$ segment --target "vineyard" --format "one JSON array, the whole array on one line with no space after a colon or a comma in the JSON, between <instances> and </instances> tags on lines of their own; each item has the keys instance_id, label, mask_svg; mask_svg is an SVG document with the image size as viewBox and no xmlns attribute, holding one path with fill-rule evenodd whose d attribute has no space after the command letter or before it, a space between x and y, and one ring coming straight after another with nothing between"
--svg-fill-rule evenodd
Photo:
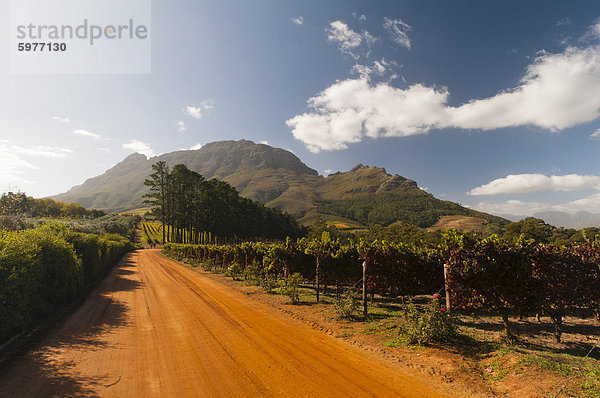
<instances>
[{"instance_id":1,"label":"vineyard","mask_svg":"<svg viewBox=\"0 0 600 398\"><path fill-rule=\"evenodd\" d=\"M284 280L296 273L316 285L317 302L320 289L335 286L338 292L358 285L365 275L363 297L378 295L384 297L408 297L425 294L429 295L442 293L447 286L452 311L486 311L498 313L502 317L507 337L512 338L509 316L522 316L544 313L553 320L557 342L561 340L562 320L566 315L575 313L584 316L598 316L600 307L600 245L596 239L576 246L558 246L538 244L521 240L514 244L509 244L495 236L479 239L453 231L444 234L444 243L434 249L377 241L370 243L362 242L344 245L325 236L322 240L311 241L304 239L279 243L245 243L234 245L202 245L166 244L164 253L176 259L193 263L205 263L236 278L250 273L265 279L280 278Z\"/></svg>"},{"instance_id":2,"label":"vineyard","mask_svg":"<svg viewBox=\"0 0 600 398\"><path fill-rule=\"evenodd\" d=\"M155 222L141 222L142 232L142 242L147 245L151 241L155 243L162 244L163 240L163 228L161 223ZM210 232L201 232L197 234L199 242L204 243L212 242L214 238ZM165 234L165 241L168 243L173 242L172 238L173 234L171 233L173 229L167 224ZM190 235L188 231L180 232L179 238L185 241L189 241ZM194 236L196 236L195 229L194 231Z\"/></svg>"}]
</instances>

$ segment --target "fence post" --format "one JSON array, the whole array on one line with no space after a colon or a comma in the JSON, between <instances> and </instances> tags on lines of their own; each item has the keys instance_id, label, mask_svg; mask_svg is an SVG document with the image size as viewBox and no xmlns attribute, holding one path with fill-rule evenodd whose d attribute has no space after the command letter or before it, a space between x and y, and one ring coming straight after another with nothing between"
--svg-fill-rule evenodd
<instances>
[{"instance_id":1,"label":"fence post","mask_svg":"<svg viewBox=\"0 0 600 398\"><path fill-rule=\"evenodd\" d=\"M316 259L316 300L317 304L319 301L319 287L320 289L319 280L319 258L317 254Z\"/></svg>"},{"instance_id":2,"label":"fence post","mask_svg":"<svg viewBox=\"0 0 600 398\"><path fill-rule=\"evenodd\" d=\"M367 262L365 261L364 260L362 265L363 271L363 289L362 293L363 305L363 315L366 316L367 314Z\"/></svg>"},{"instance_id":3,"label":"fence post","mask_svg":"<svg viewBox=\"0 0 600 398\"><path fill-rule=\"evenodd\" d=\"M444 285L445 291L446 305L446 309L449 311L451 307L450 298L450 292L448 286L447 279L448 269L448 265L446 264L444 264Z\"/></svg>"}]
</instances>

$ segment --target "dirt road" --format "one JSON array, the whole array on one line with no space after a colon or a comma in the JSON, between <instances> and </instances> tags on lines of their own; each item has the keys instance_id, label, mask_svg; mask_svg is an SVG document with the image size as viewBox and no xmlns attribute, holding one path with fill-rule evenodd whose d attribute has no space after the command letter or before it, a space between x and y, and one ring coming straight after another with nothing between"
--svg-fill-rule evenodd
<instances>
[{"instance_id":1,"label":"dirt road","mask_svg":"<svg viewBox=\"0 0 600 398\"><path fill-rule=\"evenodd\" d=\"M141 397L248 397L271 396L333 397L409 397L444 396L412 378L379 362L350 345L309 327L300 321L286 317L211 279L165 258L155 250L143 250L128 255L78 310L50 332L37 347L0 374L0 397L62 396Z\"/></svg>"}]
</instances>

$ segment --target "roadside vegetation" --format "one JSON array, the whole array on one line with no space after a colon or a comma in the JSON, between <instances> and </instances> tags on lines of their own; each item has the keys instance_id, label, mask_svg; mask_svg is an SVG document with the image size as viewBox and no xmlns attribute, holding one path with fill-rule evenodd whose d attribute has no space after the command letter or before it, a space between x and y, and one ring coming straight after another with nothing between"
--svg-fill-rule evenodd
<instances>
[{"instance_id":1,"label":"roadside vegetation","mask_svg":"<svg viewBox=\"0 0 600 398\"><path fill-rule=\"evenodd\" d=\"M132 242L139 217L107 215L101 212L87 210L78 205L56 202L49 199L33 199L22 193L10 193L0 196L0 284L0 345L20 332L24 331L72 303L96 281L104 277L114 264L118 262L124 253L133 249ZM46 209L84 209L72 212L40 210L42 203Z\"/></svg>"}]
</instances>

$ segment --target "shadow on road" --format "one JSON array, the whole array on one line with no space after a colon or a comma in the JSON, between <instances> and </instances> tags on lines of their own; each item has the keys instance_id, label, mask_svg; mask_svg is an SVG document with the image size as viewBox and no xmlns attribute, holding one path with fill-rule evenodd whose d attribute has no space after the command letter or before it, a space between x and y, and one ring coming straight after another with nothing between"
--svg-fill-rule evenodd
<instances>
[{"instance_id":1,"label":"shadow on road","mask_svg":"<svg viewBox=\"0 0 600 398\"><path fill-rule=\"evenodd\" d=\"M72 314L44 332L40 342L33 345L31 349L14 360L11 366L0 371L0 396L19 396L23 395L46 396L95 396L98 386L111 383L104 374L91 378L84 378L74 372L77 364L72 361L55 360L72 350L93 351L110 346L103 337L117 329L129 325L128 314L130 310L126 304L116 299L116 293L136 290L142 287L143 283L133 279L135 263L133 259L134 254L130 253L113 269L97 289L91 292L83 304Z\"/></svg>"}]
</instances>

